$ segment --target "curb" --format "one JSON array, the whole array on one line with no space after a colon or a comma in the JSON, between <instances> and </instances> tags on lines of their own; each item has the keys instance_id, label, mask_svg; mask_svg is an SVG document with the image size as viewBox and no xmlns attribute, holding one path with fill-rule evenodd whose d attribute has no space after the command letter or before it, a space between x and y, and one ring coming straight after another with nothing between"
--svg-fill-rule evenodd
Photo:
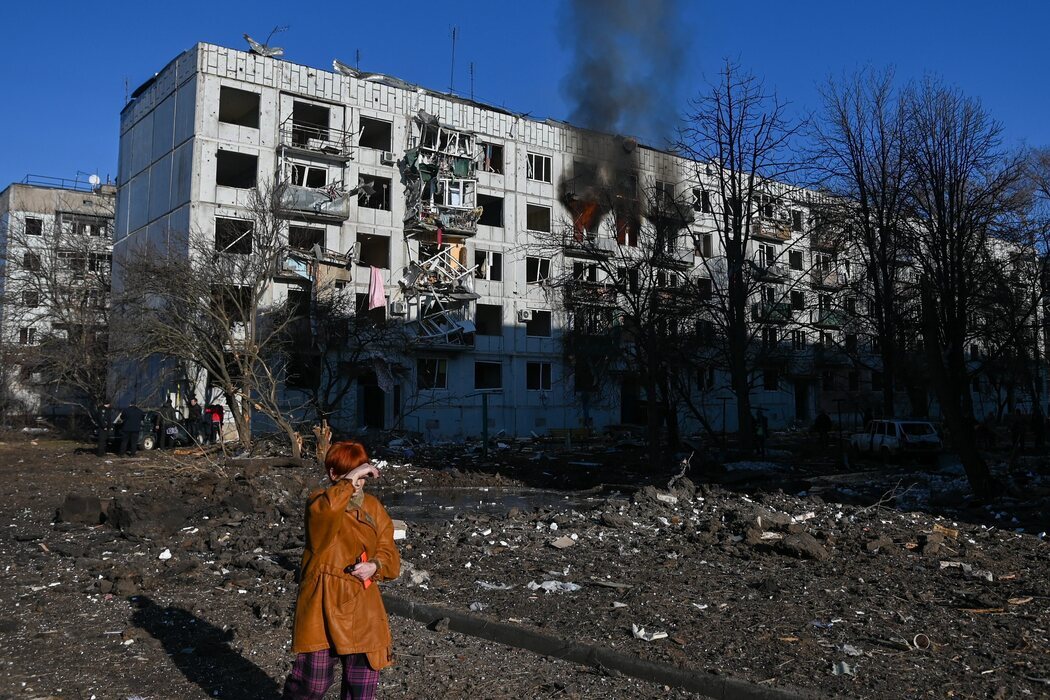
<instances>
[{"instance_id":1,"label":"curb","mask_svg":"<svg viewBox=\"0 0 1050 700\"><path fill-rule=\"evenodd\" d=\"M771 688L740 680L644 660L638 657L595 645L583 644L539 632L526 627L487 620L476 615L461 613L454 610L414 602L385 592L382 598L389 614L427 624L444 618L448 618L450 630L540 654L594 667L614 670L637 679L683 689L720 700L813 700L819 696L801 691Z\"/></svg>"}]
</instances>

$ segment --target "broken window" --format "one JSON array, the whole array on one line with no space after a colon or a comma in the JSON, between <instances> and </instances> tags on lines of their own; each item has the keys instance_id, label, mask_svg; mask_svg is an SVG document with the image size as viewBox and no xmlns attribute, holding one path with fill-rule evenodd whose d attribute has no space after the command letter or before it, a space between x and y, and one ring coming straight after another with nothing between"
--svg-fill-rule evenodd
<instances>
[{"instance_id":1,"label":"broken window","mask_svg":"<svg viewBox=\"0 0 1050 700\"><path fill-rule=\"evenodd\" d=\"M776 347L779 341L777 328L768 326L762 328L762 337L763 347L767 349L771 349Z\"/></svg>"},{"instance_id":2,"label":"broken window","mask_svg":"<svg viewBox=\"0 0 1050 700\"><path fill-rule=\"evenodd\" d=\"M586 264L582 262L573 262L573 280L580 282L598 283L598 272L596 264Z\"/></svg>"},{"instance_id":3,"label":"broken window","mask_svg":"<svg viewBox=\"0 0 1050 700\"><path fill-rule=\"evenodd\" d=\"M816 265L817 269L821 275L826 275L831 272L833 264L833 256L826 254L818 254L816 257Z\"/></svg>"},{"instance_id":4,"label":"broken window","mask_svg":"<svg viewBox=\"0 0 1050 700\"><path fill-rule=\"evenodd\" d=\"M359 181L359 186L367 183L371 184L373 191L371 195L361 192L358 197L359 206L367 208L389 211L391 210L391 179L371 176L360 176Z\"/></svg>"},{"instance_id":5,"label":"broken window","mask_svg":"<svg viewBox=\"0 0 1050 700\"><path fill-rule=\"evenodd\" d=\"M573 330L579 334L592 336L606 333L613 327L613 313L611 308L603 306L585 305L578 305L573 312Z\"/></svg>"},{"instance_id":6,"label":"broken window","mask_svg":"<svg viewBox=\"0 0 1050 700\"><path fill-rule=\"evenodd\" d=\"M360 246L359 263L379 268L389 268L390 264L390 236L371 234L359 234L358 239Z\"/></svg>"},{"instance_id":7,"label":"broken window","mask_svg":"<svg viewBox=\"0 0 1050 700\"><path fill-rule=\"evenodd\" d=\"M496 336L502 335L502 317L503 309L501 305L495 304L482 304L480 303L476 305L475 323L477 335Z\"/></svg>"},{"instance_id":8,"label":"broken window","mask_svg":"<svg viewBox=\"0 0 1050 700\"><path fill-rule=\"evenodd\" d=\"M821 331L819 335L819 344L824 347L833 347L835 343L833 335L830 333Z\"/></svg>"},{"instance_id":9,"label":"broken window","mask_svg":"<svg viewBox=\"0 0 1050 700\"><path fill-rule=\"evenodd\" d=\"M531 319L526 322L526 336L535 337L550 337L552 330L552 312L545 310L531 310Z\"/></svg>"},{"instance_id":10,"label":"broken window","mask_svg":"<svg viewBox=\"0 0 1050 700\"><path fill-rule=\"evenodd\" d=\"M316 165L311 165L296 163L291 163L291 181L293 185L316 189L325 187L328 183L328 172L327 167Z\"/></svg>"},{"instance_id":11,"label":"broken window","mask_svg":"<svg viewBox=\"0 0 1050 700\"><path fill-rule=\"evenodd\" d=\"M100 273L108 272L112 266L112 255L108 253L90 253L88 257L88 264L91 272Z\"/></svg>"},{"instance_id":12,"label":"broken window","mask_svg":"<svg viewBox=\"0 0 1050 700\"><path fill-rule=\"evenodd\" d=\"M829 312L831 310L832 302L831 296L827 294L819 294L818 297L818 308L820 312L825 313Z\"/></svg>"},{"instance_id":13,"label":"broken window","mask_svg":"<svg viewBox=\"0 0 1050 700\"><path fill-rule=\"evenodd\" d=\"M475 277L478 279L484 279L492 281L502 281L502 254L497 252L482 250L475 250Z\"/></svg>"},{"instance_id":14,"label":"broken window","mask_svg":"<svg viewBox=\"0 0 1050 700\"><path fill-rule=\"evenodd\" d=\"M760 215L764 218L771 219L774 217L774 213L775 201L773 197L769 195L760 195L758 198Z\"/></svg>"},{"instance_id":15,"label":"broken window","mask_svg":"<svg viewBox=\"0 0 1050 700\"><path fill-rule=\"evenodd\" d=\"M792 230L800 233L803 229L803 215L802 211L798 210L791 210Z\"/></svg>"},{"instance_id":16,"label":"broken window","mask_svg":"<svg viewBox=\"0 0 1050 700\"><path fill-rule=\"evenodd\" d=\"M60 220L62 230L73 235L103 237L109 237L111 219L100 216L82 214L60 213Z\"/></svg>"},{"instance_id":17,"label":"broken window","mask_svg":"<svg viewBox=\"0 0 1050 700\"><path fill-rule=\"evenodd\" d=\"M531 204L527 204L526 211L526 226L528 230L540 232L551 232L551 208L544 206Z\"/></svg>"},{"instance_id":18,"label":"broken window","mask_svg":"<svg viewBox=\"0 0 1050 700\"><path fill-rule=\"evenodd\" d=\"M502 366L500 362L493 362L475 361L474 384L475 389L502 389Z\"/></svg>"},{"instance_id":19,"label":"broken window","mask_svg":"<svg viewBox=\"0 0 1050 700\"><path fill-rule=\"evenodd\" d=\"M639 279L639 272L637 268L626 268L622 267L618 269L618 280L621 290L625 289L632 293L638 293L640 288Z\"/></svg>"},{"instance_id":20,"label":"broken window","mask_svg":"<svg viewBox=\"0 0 1050 700\"><path fill-rule=\"evenodd\" d=\"M617 211L615 218L615 222L617 242L620 245L627 245L633 247L637 247L638 243L638 236L641 226L641 222L640 217L625 211Z\"/></svg>"},{"instance_id":21,"label":"broken window","mask_svg":"<svg viewBox=\"0 0 1050 700\"><path fill-rule=\"evenodd\" d=\"M497 227L503 227L503 215L504 201L502 197L482 194L477 194L477 203L482 209L482 213L478 220L478 225L483 225Z\"/></svg>"},{"instance_id":22,"label":"broken window","mask_svg":"<svg viewBox=\"0 0 1050 700\"><path fill-rule=\"evenodd\" d=\"M219 121L245 127L254 128L259 128L260 94L230 87L222 86L220 90L219 111Z\"/></svg>"},{"instance_id":23,"label":"broken window","mask_svg":"<svg viewBox=\"0 0 1050 700\"><path fill-rule=\"evenodd\" d=\"M534 283L542 283L550 278L550 272L551 262L549 258L529 257L526 258L526 282L531 284Z\"/></svg>"},{"instance_id":24,"label":"broken window","mask_svg":"<svg viewBox=\"0 0 1050 700\"><path fill-rule=\"evenodd\" d=\"M306 251L312 250L313 246L317 245L324 249L325 245L325 230L323 229L300 226L289 226L288 240L290 248Z\"/></svg>"},{"instance_id":25,"label":"broken window","mask_svg":"<svg viewBox=\"0 0 1050 700\"><path fill-rule=\"evenodd\" d=\"M359 147L384 151L392 151L392 123L362 116L360 120L360 128Z\"/></svg>"},{"instance_id":26,"label":"broken window","mask_svg":"<svg viewBox=\"0 0 1050 700\"><path fill-rule=\"evenodd\" d=\"M87 257L84 251L69 249L58 249L56 252L56 257L61 269L67 270L76 273L83 273L87 264Z\"/></svg>"},{"instance_id":27,"label":"broken window","mask_svg":"<svg viewBox=\"0 0 1050 700\"><path fill-rule=\"evenodd\" d=\"M705 188L693 188L693 208L704 213L711 213L712 211L710 194Z\"/></svg>"},{"instance_id":28,"label":"broken window","mask_svg":"<svg viewBox=\"0 0 1050 700\"><path fill-rule=\"evenodd\" d=\"M759 247L759 266L765 268L771 267L775 264L777 257L776 247L771 244L761 244Z\"/></svg>"},{"instance_id":29,"label":"broken window","mask_svg":"<svg viewBox=\"0 0 1050 700\"><path fill-rule=\"evenodd\" d=\"M41 259L39 255L28 251L23 254L23 268L27 271L36 272L41 270Z\"/></svg>"},{"instance_id":30,"label":"broken window","mask_svg":"<svg viewBox=\"0 0 1050 700\"><path fill-rule=\"evenodd\" d=\"M801 251L789 251L789 265L791 270L801 271L803 268L803 255Z\"/></svg>"},{"instance_id":31,"label":"broken window","mask_svg":"<svg viewBox=\"0 0 1050 700\"><path fill-rule=\"evenodd\" d=\"M22 291L22 305L27 308L35 308L39 306L40 296L38 291Z\"/></svg>"},{"instance_id":32,"label":"broken window","mask_svg":"<svg viewBox=\"0 0 1050 700\"><path fill-rule=\"evenodd\" d=\"M420 389L447 389L447 360L440 358L419 358L417 362L417 387Z\"/></svg>"},{"instance_id":33,"label":"broken window","mask_svg":"<svg viewBox=\"0 0 1050 700\"><path fill-rule=\"evenodd\" d=\"M19 343L23 345L34 345L36 342L36 329L32 327L21 327L19 333Z\"/></svg>"},{"instance_id":34,"label":"broken window","mask_svg":"<svg viewBox=\"0 0 1050 700\"><path fill-rule=\"evenodd\" d=\"M675 202L675 188L673 183L659 180L655 180L654 193L654 202L657 206L666 210L674 206Z\"/></svg>"},{"instance_id":35,"label":"broken window","mask_svg":"<svg viewBox=\"0 0 1050 700\"><path fill-rule=\"evenodd\" d=\"M216 156L216 185L245 189L249 189L255 187L257 180L257 174L258 156L219 149Z\"/></svg>"},{"instance_id":36,"label":"broken window","mask_svg":"<svg viewBox=\"0 0 1050 700\"><path fill-rule=\"evenodd\" d=\"M713 234L709 233L704 233L695 236L696 252L704 258L711 258L713 254Z\"/></svg>"},{"instance_id":37,"label":"broken window","mask_svg":"<svg viewBox=\"0 0 1050 700\"><path fill-rule=\"evenodd\" d=\"M326 106L297 101L293 102L292 123L292 145L299 147L318 148L329 139L330 109Z\"/></svg>"},{"instance_id":38,"label":"broken window","mask_svg":"<svg viewBox=\"0 0 1050 700\"><path fill-rule=\"evenodd\" d=\"M252 244L253 222L246 220L220 217L216 217L215 230L215 250L235 254L252 254Z\"/></svg>"},{"instance_id":39,"label":"broken window","mask_svg":"<svg viewBox=\"0 0 1050 700\"><path fill-rule=\"evenodd\" d=\"M777 370L772 368L770 368L763 371L763 387L765 391L779 391L779 374Z\"/></svg>"},{"instance_id":40,"label":"broken window","mask_svg":"<svg viewBox=\"0 0 1050 700\"><path fill-rule=\"evenodd\" d=\"M526 380L527 390L532 391L550 391L552 384L552 364L549 362L526 362Z\"/></svg>"},{"instance_id":41,"label":"broken window","mask_svg":"<svg viewBox=\"0 0 1050 700\"><path fill-rule=\"evenodd\" d=\"M31 236L41 236L43 231L43 220L39 218L35 218L27 217L25 220L25 234Z\"/></svg>"},{"instance_id":42,"label":"broken window","mask_svg":"<svg viewBox=\"0 0 1050 700\"><path fill-rule=\"evenodd\" d=\"M552 160L550 156L543 155L529 152L527 155L527 179L548 183L552 183Z\"/></svg>"},{"instance_id":43,"label":"broken window","mask_svg":"<svg viewBox=\"0 0 1050 700\"><path fill-rule=\"evenodd\" d=\"M792 350L801 350L805 348L807 343L805 331L801 330L791 330Z\"/></svg>"},{"instance_id":44,"label":"broken window","mask_svg":"<svg viewBox=\"0 0 1050 700\"><path fill-rule=\"evenodd\" d=\"M483 171L496 174L504 174L504 150L502 145L482 142L478 145L480 145L482 153L481 160L481 167Z\"/></svg>"},{"instance_id":45,"label":"broken window","mask_svg":"<svg viewBox=\"0 0 1050 700\"><path fill-rule=\"evenodd\" d=\"M713 284L711 278L699 278L697 281L697 285L700 301L710 301L713 297Z\"/></svg>"},{"instance_id":46,"label":"broken window","mask_svg":"<svg viewBox=\"0 0 1050 700\"><path fill-rule=\"evenodd\" d=\"M468 180L456 180L442 179L437 181L434 193L434 204L441 206L455 208L473 208L477 198L475 192L476 182Z\"/></svg>"},{"instance_id":47,"label":"broken window","mask_svg":"<svg viewBox=\"0 0 1050 700\"><path fill-rule=\"evenodd\" d=\"M369 293L357 293L355 296L355 312L358 317L366 319L378 325L383 324L386 320L387 305L385 304L369 310Z\"/></svg>"},{"instance_id":48,"label":"broken window","mask_svg":"<svg viewBox=\"0 0 1050 700\"><path fill-rule=\"evenodd\" d=\"M805 309L805 294L803 291L793 290L790 293L791 305L791 309L795 311L800 311Z\"/></svg>"}]
</instances>

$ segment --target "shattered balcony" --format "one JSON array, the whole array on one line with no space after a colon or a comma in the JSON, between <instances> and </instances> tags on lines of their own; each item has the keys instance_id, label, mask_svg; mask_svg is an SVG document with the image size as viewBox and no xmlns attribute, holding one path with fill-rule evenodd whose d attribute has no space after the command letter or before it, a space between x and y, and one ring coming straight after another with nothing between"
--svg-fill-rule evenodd
<instances>
[{"instance_id":1,"label":"shattered balcony","mask_svg":"<svg viewBox=\"0 0 1050 700\"><path fill-rule=\"evenodd\" d=\"M406 152L404 163L406 202L405 229L408 234L434 234L438 236L469 237L476 235L478 223L484 209L477 204L477 189L476 172L478 155L474 135L445 127L434 117L421 110L413 120L415 131L412 146Z\"/></svg>"},{"instance_id":2,"label":"shattered balcony","mask_svg":"<svg viewBox=\"0 0 1050 700\"><path fill-rule=\"evenodd\" d=\"M352 135L347 131L310 124L295 122L290 118L281 125L279 132L279 144L281 148L301 156L321 157L345 162L352 159Z\"/></svg>"},{"instance_id":3,"label":"shattered balcony","mask_svg":"<svg viewBox=\"0 0 1050 700\"><path fill-rule=\"evenodd\" d=\"M752 221L750 235L757 239L763 239L778 242L783 242L791 240L792 235L790 224L776 222L764 219Z\"/></svg>"},{"instance_id":4,"label":"shattered balcony","mask_svg":"<svg viewBox=\"0 0 1050 700\"><path fill-rule=\"evenodd\" d=\"M471 304L480 297L473 289L476 267L464 265L446 249L441 249L438 253L420 262L411 262L399 283L400 291L406 302L411 302L418 310L417 317L407 323L414 330L416 343L429 349L441 349L453 351L465 350L473 347L476 327L472 319Z\"/></svg>"},{"instance_id":5,"label":"shattered balcony","mask_svg":"<svg viewBox=\"0 0 1050 700\"><path fill-rule=\"evenodd\" d=\"M659 229L669 226L679 229L684 228L695 221L695 214L691 205L681 202L670 196L657 196L649 205L647 209L647 218Z\"/></svg>"},{"instance_id":6,"label":"shattered balcony","mask_svg":"<svg viewBox=\"0 0 1050 700\"><path fill-rule=\"evenodd\" d=\"M326 221L339 222L347 220L350 214L350 194L338 183L318 188L307 187L286 182L282 184L279 194L279 204L284 213L295 213Z\"/></svg>"},{"instance_id":7,"label":"shattered balcony","mask_svg":"<svg viewBox=\"0 0 1050 700\"><path fill-rule=\"evenodd\" d=\"M810 279L812 286L830 289L839 289L845 285L846 280L844 275L835 270L815 270L810 273Z\"/></svg>"}]
</instances>

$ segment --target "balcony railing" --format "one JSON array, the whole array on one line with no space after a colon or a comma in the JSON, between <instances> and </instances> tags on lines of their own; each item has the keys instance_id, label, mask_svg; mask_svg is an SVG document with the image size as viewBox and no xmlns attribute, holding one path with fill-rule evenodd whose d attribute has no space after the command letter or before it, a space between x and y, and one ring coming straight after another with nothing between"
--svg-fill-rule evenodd
<instances>
[{"instance_id":1,"label":"balcony railing","mask_svg":"<svg viewBox=\"0 0 1050 700\"><path fill-rule=\"evenodd\" d=\"M352 141L350 132L331 128L285 121L279 131L279 142L282 146L303 152L343 159L350 159L352 150Z\"/></svg>"},{"instance_id":2,"label":"balcony railing","mask_svg":"<svg viewBox=\"0 0 1050 700\"><path fill-rule=\"evenodd\" d=\"M281 208L287 212L297 212L317 218L341 221L348 219L350 212L350 197L349 193L335 185L322 188L310 188L289 183L285 183L281 188L279 198Z\"/></svg>"}]
</instances>

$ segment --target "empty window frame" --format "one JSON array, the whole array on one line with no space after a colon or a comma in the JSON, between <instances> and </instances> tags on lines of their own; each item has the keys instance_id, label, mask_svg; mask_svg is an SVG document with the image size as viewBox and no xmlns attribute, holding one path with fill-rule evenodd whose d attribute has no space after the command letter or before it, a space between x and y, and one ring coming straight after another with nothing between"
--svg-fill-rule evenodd
<instances>
[{"instance_id":1,"label":"empty window frame","mask_svg":"<svg viewBox=\"0 0 1050 700\"><path fill-rule=\"evenodd\" d=\"M326 166L310 165L298 163L291 163L291 183L297 186L306 187L315 189L325 187L328 183L328 171Z\"/></svg>"},{"instance_id":2,"label":"empty window frame","mask_svg":"<svg viewBox=\"0 0 1050 700\"><path fill-rule=\"evenodd\" d=\"M219 149L216 155L216 185L244 189L249 189L255 187L257 183L258 157L254 155Z\"/></svg>"},{"instance_id":3,"label":"empty window frame","mask_svg":"<svg viewBox=\"0 0 1050 700\"><path fill-rule=\"evenodd\" d=\"M36 329L32 327L22 327L19 331L19 343L23 345L36 345Z\"/></svg>"},{"instance_id":4,"label":"empty window frame","mask_svg":"<svg viewBox=\"0 0 1050 700\"><path fill-rule=\"evenodd\" d=\"M706 189L700 188L693 188L693 207L694 209L703 213L712 213L711 199L710 194Z\"/></svg>"},{"instance_id":5,"label":"empty window frame","mask_svg":"<svg viewBox=\"0 0 1050 700\"><path fill-rule=\"evenodd\" d=\"M503 306L496 304L484 304L476 303L475 323L477 335L492 336L498 336L502 335L502 324Z\"/></svg>"},{"instance_id":6,"label":"empty window frame","mask_svg":"<svg viewBox=\"0 0 1050 700\"><path fill-rule=\"evenodd\" d=\"M220 217L216 217L215 224L215 250L217 251L235 254L251 254L252 248L253 222L246 220Z\"/></svg>"},{"instance_id":7,"label":"empty window frame","mask_svg":"<svg viewBox=\"0 0 1050 700\"><path fill-rule=\"evenodd\" d=\"M790 291L791 310L796 311L801 311L805 309L806 300L804 291L795 290Z\"/></svg>"},{"instance_id":8,"label":"empty window frame","mask_svg":"<svg viewBox=\"0 0 1050 700\"><path fill-rule=\"evenodd\" d=\"M40 257L38 254L27 251L23 255L23 269L27 271L34 272L40 271L42 266Z\"/></svg>"},{"instance_id":9,"label":"empty window frame","mask_svg":"<svg viewBox=\"0 0 1050 700\"><path fill-rule=\"evenodd\" d=\"M447 360L440 358L419 358L417 362L417 387L420 389L447 389Z\"/></svg>"},{"instance_id":10,"label":"empty window frame","mask_svg":"<svg viewBox=\"0 0 1050 700\"><path fill-rule=\"evenodd\" d=\"M360 246L359 263L378 268L390 268L390 237L385 235L369 234L359 234L358 239Z\"/></svg>"},{"instance_id":11,"label":"empty window frame","mask_svg":"<svg viewBox=\"0 0 1050 700\"><path fill-rule=\"evenodd\" d=\"M531 152L527 154L527 177L531 180L548 183L552 183L552 157Z\"/></svg>"},{"instance_id":12,"label":"empty window frame","mask_svg":"<svg viewBox=\"0 0 1050 700\"><path fill-rule=\"evenodd\" d=\"M502 364L499 362L494 362L476 361L474 367L474 388L479 390L486 389L502 389Z\"/></svg>"},{"instance_id":13,"label":"empty window frame","mask_svg":"<svg viewBox=\"0 0 1050 700\"><path fill-rule=\"evenodd\" d=\"M111 220L107 217L83 214L61 213L60 218L63 231L75 235L101 237L109 237Z\"/></svg>"},{"instance_id":14,"label":"empty window frame","mask_svg":"<svg viewBox=\"0 0 1050 700\"><path fill-rule=\"evenodd\" d=\"M392 151L392 124L389 122L362 116L360 120L360 126L359 147L384 151Z\"/></svg>"},{"instance_id":15,"label":"empty window frame","mask_svg":"<svg viewBox=\"0 0 1050 700\"><path fill-rule=\"evenodd\" d=\"M552 221L551 207L532 204L526 204L526 227L528 231L544 232L551 233Z\"/></svg>"},{"instance_id":16,"label":"empty window frame","mask_svg":"<svg viewBox=\"0 0 1050 700\"><path fill-rule=\"evenodd\" d=\"M330 113L330 107L295 100L293 104L292 121L292 144L299 147L316 148L329 139Z\"/></svg>"},{"instance_id":17,"label":"empty window frame","mask_svg":"<svg viewBox=\"0 0 1050 700\"><path fill-rule=\"evenodd\" d=\"M705 258L709 258L713 257L713 239L714 237L712 233L695 234L694 240L696 249L696 253Z\"/></svg>"},{"instance_id":18,"label":"empty window frame","mask_svg":"<svg viewBox=\"0 0 1050 700\"><path fill-rule=\"evenodd\" d=\"M481 154L481 171L497 174L504 174L504 149L502 145L490 143L480 142Z\"/></svg>"},{"instance_id":19,"label":"empty window frame","mask_svg":"<svg viewBox=\"0 0 1050 700\"><path fill-rule=\"evenodd\" d=\"M531 319L525 323L526 336L533 337L551 337L552 329L552 312L548 310L534 310L531 311Z\"/></svg>"},{"instance_id":20,"label":"empty window frame","mask_svg":"<svg viewBox=\"0 0 1050 700\"><path fill-rule=\"evenodd\" d=\"M504 199L500 197L478 193L477 196L477 203L482 209L482 213L478 220L478 224L502 228L504 225Z\"/></svg>"},{"instance_id":21,"label":"empty window frame","mask_svg":"<svg viewBox=\"0 0 1050 700\"><path fill-rule=\"evenodd\" d=\"M502 281L502 254L494 251L479 250L475 250L475 278L493 281Z\"/></svg>"},{"instance_id":22,"label":"empty window frame","mask_svg":"<svg viewBox=\"0 0 1050 700\"><path fill-rule=\"evenodd\" d=\"M596 264L588 264L578 261L573 263L573 280L579 282L598 283L598 270Z\"/></svg>"},{"instance_id":23,"label":"empty window frame","mask_svg":"<svg viewBox=\"0 0 1050 700\"><path fill-rule=\"evenodd\" d=\"M799 271L803 270L803 253L800 251L789 251L789 266L791 270Z\"/></svg>"},{"instance_id":24,"label":"empty window frame","mask_svg":"<svg viewBox=\"0 0 1050 700\"><path fill-rule=\"evenodd\" d=\"M222 86L220 90L219 111L218 121L245 127L254 128L259 128L260 94L230 87Z\"/></svg>"},{"instance_id":25,"label":"empty window frame","mask_svg":"<svg viewBox=\"0 0 1050 700\"><path fill-rule=\"evenodd\" d=\"M550 279L551 260L547 258L534 257L530 256L526 258L526 283L533 284L541 283Z\"/></svg>"},{"instance_id":26,"label":"empty window frame","mask_svg":"<svg viewBox=\"0 0 1050 700\"><path fill-rule=\"evenodd\" d=\"M802 211L798 210L791 210L792 230L796 232L801 232L803 229L803 215Z\"/></svg>"},{"instance_id":27,"label":"empty window frame","mask_svg":"<svg viewBox=\"0 0 1050 700\"><path fill-rule=\"evenodd\" d=\"M758 263L760 267L767 268L772 266L776 263L777 257L777 253L776 246L772 244L759 244L759 250Z\"/></svg>"},{"instance_id":28,"label":"empty window frame","mask_svg":"<svg viewBox=\"0 0 1050 700\"><path fill-rule=\"evenodd\" d=\"M359 206L366 208L388 211L391 211L391 189L392 181L388 178L361 175L359 179L359 187L369 182L373 190L372 194L360 193L358 198Z\"/></svg>"},{"instance_id":29,"label":"empty window frame","mask_svg":"<svg viewBox=\"0 0 1050 700\"><path fill-rule=\"evenodd\" d=\"M551 390L552 382L552 363L548 362L526 362L526 389L530 391L547 391Z\"/></svg>"},{"instance_id":30,"label":"empty window frame","mask_svg":"<svg viewBox=\"0 0 1050 700\"><path fill-rule=\"evenodd\" d=\"M289 229L288 235L289 247L309 252L315 244L325 249L325 229L291 225Z\"/></svg>"},{"instance_id":31,"label":"empty window frame","mask_svg":"<svg viewBox=\"0 0 1050 700\"><path fill-rule=\"evenodd\" d=\"M32 217L27 217L25 220L25 234L31 236L41 236L43 232L43 219Z\"/></svg>"},{"instance_id":32,"label":"empty window frame","mask_svg":"<svg viewBox=\"0 0 1050 700\"><path fill-rule=\"evenodd\" d=\"M791 331L792 350L801 350L805 348L807 344L806 331L797 329Z\"/></svg>"}]
</instances>

